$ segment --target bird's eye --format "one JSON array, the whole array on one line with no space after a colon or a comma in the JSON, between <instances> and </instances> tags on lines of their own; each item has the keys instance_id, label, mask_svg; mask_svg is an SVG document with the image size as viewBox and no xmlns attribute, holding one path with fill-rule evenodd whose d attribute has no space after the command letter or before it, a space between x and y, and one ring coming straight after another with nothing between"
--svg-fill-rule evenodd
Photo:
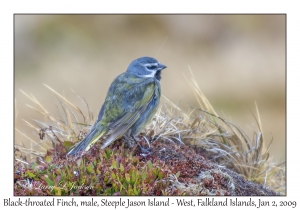
<instances>
[{"instance_id":1,"label":"bird's eye","mask_svg":"<svg viewBox=\"0 0 300 210\"><path fill-rule=\"evenodd\" d=\"M156 69L158 65L159 64L153 63L155 64L147 64L145 65L147 69L152 70Z\"/></svg>"},{"instance_id":2,"label":"bird's eye","mask_svg":"<svg viewBox=\"0 0 300 210\"><path fill-rule=\"evenodd\" d=\"M148 69L152 70L156 68L158 66L154 65L150 65L152 66L147 66Z\"/></svg>"}]
</instances>

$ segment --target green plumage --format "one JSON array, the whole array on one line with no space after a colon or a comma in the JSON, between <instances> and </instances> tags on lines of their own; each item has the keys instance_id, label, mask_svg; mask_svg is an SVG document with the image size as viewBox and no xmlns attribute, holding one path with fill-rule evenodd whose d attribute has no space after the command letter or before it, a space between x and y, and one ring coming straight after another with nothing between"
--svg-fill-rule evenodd
<instances>
[{"instance_id":1,"label":"green plumage","mask_svg":"<svg viewBox=\"0 0 300 210\"><path fill-rule=\"evenodd\" d=\"M126 72L116 78L110 87L104 103L102 107L97 120L93 126L89 135L78 144L78 149L84 148L87 151L93 143L104 135L108 137L104 140L103 140L101 148L104 148L128 131L134 134L138 133L153 117L157 110L160 96L160 83L153 78L147 78L129 77L128 73ZM142 116L147 118L142 124L134 126L135 130L130 129L134 124L143 114L154 97L158 98L152 113L149 113L148 116ZM75 153L76 147L73 149Z\"/></svg>"},{"instance_id":2,"label":"green plumage","mask_svg":"<svg viewBox=\"0 0 300 210\"><path fill-rule=\"evenodd\" d=\"M76 154L79 152L89 150L92 144L96 142L100 137L101 143L101 148L104 148L123 135L132 136L136 135L151 121L157 110L161 93L160 92L160 81L154 77L148 77L136 75L126 71L126 72L118 76L112 83L110 87L97 119L91 129L89 134L66 155Z\"/></svg>"}]
</instances>

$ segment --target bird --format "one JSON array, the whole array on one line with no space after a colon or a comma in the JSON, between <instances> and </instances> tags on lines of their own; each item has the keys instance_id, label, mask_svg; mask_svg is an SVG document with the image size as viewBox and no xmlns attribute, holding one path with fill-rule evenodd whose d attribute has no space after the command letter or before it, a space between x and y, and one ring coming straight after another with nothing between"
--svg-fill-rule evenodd
<instances>
[{"instance_id":1,"label":"bird","mask_svg":"<svg viewBox=\"0 0 300 210\"><path fill-rule=\"evenodd\" d=\"M95 122L86 137L71 149L67 154L67 156L76 155L88 151L93 144L100 139L101 143L101 149L103 149L122 136L126 139L133 139L137 144L136 137L141 131L153 118L158 109L161 93L161 88L160 84L161 76L161 71L167 67L152 57L145 56L133 60L129 65L126 71L115 78L109 88L106 97Z\"/></svg>"}]
</instances>

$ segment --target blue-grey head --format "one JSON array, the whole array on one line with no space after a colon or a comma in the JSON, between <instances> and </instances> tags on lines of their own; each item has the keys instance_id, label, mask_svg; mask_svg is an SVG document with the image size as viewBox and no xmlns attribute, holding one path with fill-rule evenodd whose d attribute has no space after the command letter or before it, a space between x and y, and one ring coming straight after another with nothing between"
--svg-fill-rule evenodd
<instances>
[{"instance_id":1,"label":"blue-grey head","mask_svg":"<svg viewBox=\"0 0 300 210\"><path fill-rule=\"evenodd\" d=\"M155 78L158 80L162 79L161 78L161 70L165 69L166 67L166 66L160 63L155 59L151 57L141 57L131 62L127 70L127 72L128 72L140 77L148 77Z\"/></svg>"}]
</instances>

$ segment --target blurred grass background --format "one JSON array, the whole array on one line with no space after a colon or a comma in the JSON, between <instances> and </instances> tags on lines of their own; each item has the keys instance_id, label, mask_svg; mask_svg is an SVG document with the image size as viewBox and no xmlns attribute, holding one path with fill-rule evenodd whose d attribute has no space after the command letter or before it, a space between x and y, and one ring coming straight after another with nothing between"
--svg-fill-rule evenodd
<instances>
[{"instance_id":1,"label":"blurred grass background","mask_svg":"<svg viewBox=\"0 0 300 210\"><path fill-rule=\"evenodd\" d=\"M285 108L286 92L285 57L286 15L280 15L15 15L15 52L14 56L15 82L15 127L34 140L39 141L39 135L23 123L22 119L29 120L34 119L43 120L41 116L24 104L34 104L19 91L19 89L32 94L52 113L58 112L56 106L59 102L55 95L42 85L42 82L50 86L80 107L85 110L84 106L70 88L86 99L96 117L110 84L116 76L125 71L132 60L142 56L150 56L155 57L169 68L163 71L161 84L162 92L165 96L185 110L192 106L197 107L197 102L183 74L190 78L189 66L191 68L200 87L220 116L229 120L239 126L251 137L258 129L251 111L255 114L255 101L257 102L261 117L266 144L272 140L271 155L277 161L285 160L286 116ZM15 143L22 141L29 144L23 136L15 131ZM162 45L167 36L167 41Z\"/></svg>"}]
</instances>

